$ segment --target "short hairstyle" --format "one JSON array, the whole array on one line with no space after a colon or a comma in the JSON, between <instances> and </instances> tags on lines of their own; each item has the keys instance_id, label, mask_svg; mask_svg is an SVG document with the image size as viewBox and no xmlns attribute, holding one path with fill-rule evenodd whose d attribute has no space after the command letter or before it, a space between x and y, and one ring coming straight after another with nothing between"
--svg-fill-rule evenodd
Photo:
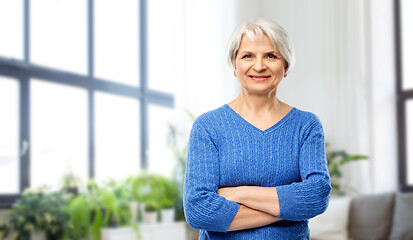
<instances>
[{"instance_id":1,"label":"short hairstyle","mask_svg":"<svg viewBox=\"0 0 413 240\"><path fill-rule=\"evenodd\" d=\"M228 45L228 62L234 70L236 66L235 61L237 56L240 44L243 36L246 35L252 39L256 39L257 35L260 36L267 35L275 47L280 53L286 62L287 66L286 73L289 73L294 66L295 62L295 52L293 44L288 35L285 29L276 23L265 19L256 19L244 23L239 26L235 30L230 38Z\"/></svg>"}]
</instances>

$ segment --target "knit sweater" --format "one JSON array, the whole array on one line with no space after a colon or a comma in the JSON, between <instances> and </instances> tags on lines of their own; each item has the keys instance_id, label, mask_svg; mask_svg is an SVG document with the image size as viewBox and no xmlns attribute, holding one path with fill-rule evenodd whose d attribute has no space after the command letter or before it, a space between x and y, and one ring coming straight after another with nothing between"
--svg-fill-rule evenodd
<instances>
[{"instance_id":1,"label":"knit sweater","mask_svg":"<svg viewBox=\"0 0 413 240\"><path fill-rule=\"evenodd\" d=\"M183 195L185 216L188 223L192 228L201 230L199 239L223 239L250 240L257 239L261 240L274 239L309 239L308 219L324 212L328 205L331 187L326 162L324 134L321 122L317 116L312 113L294 108L278 122L266 130L261 130L248 122L226 104L221 107L203 114L196 119L191 129ZM249 186L276 187L279 203L281 221L262 227L236 231L227 231L241 205L216 194L219 187Z\"/></svg>"}]
</instances>

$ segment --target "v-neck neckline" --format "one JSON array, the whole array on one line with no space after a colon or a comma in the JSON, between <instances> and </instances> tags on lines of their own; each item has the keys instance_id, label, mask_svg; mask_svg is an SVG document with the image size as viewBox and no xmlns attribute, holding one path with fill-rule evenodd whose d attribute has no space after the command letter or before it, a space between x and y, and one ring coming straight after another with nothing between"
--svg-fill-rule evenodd
<instances>
[{"instance_id":1,"label":"v-neck neckline","mask_svg":"<svg viewBox=\"0 0 413 240\"><path fill-rule=\"evenodd\" d=\"M233 115L237 118L247 126L253 130L258 132L262 134L265 134L270 132L282 125L285 122L297 111L296 107L293 107L284 117L274 124L268 128L264 130L262 130L246 120L227 104L225 104L224 107L225 108Z\"/></svg>"}]
</instances>

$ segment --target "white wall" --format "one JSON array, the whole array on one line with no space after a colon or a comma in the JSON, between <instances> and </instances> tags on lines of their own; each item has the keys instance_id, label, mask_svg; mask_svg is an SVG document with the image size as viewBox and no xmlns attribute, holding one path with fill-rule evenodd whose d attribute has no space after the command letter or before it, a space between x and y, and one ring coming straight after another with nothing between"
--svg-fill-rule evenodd
<instances>
[{"instance_id":1,"label":"white wall","mask_svg":"<svg viewBox=\"0 0 413 240\"><path fill-rule=\"evenodd\" d=\"M372 166L372 174L371 178L374 183L374 192L381 192L391 191L397 189L397 148L396 144L397 140L396 121L395 69L394 42L393 7L393 1L389 0L370 0L369 6L371 10L370 15L371 28L369 33L371 37L370 44L368 78L370 79L371 99L371 123L370 127L371 141L371 154L374 159L374 163Z\"/></svg>"},{"instance_id":2,"label":"white wall","mask_svg":"<svg viewBox=\"0 0 413 240\"><path fill-rule=\"evenodd\" d=\"M178 89L176 97L176 104L179 112L183 108L189 109L196 115L220 107L225 103L236 97L238 91L237 82L234 78L231 68L227 65L225 52L228 40L232 31L235 27L234 17L235 9L235 0L229 0L225 1L217 0L199 1L185 0L184 23L184 47L182 50L184 57L182 77L178 79Z\"/></svg>"}]
</instances>

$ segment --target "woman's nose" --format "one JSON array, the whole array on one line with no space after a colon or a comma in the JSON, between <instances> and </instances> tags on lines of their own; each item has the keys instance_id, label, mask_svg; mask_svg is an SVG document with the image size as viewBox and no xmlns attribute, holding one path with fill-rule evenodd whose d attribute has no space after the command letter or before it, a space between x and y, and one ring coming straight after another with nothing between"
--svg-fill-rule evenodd
<instances>
[{"instance_id":1,"label":"woman's nose","mask_svg":"<svg viewBox=\"0 0 413 240\"><path fill-rule=\"evenodd\" d=\"M253 68L254 68L255 71L260 72L266 69L266 65L265 64L264 59L257 59L255 63Z\"/></svg>"}]
</instances>

